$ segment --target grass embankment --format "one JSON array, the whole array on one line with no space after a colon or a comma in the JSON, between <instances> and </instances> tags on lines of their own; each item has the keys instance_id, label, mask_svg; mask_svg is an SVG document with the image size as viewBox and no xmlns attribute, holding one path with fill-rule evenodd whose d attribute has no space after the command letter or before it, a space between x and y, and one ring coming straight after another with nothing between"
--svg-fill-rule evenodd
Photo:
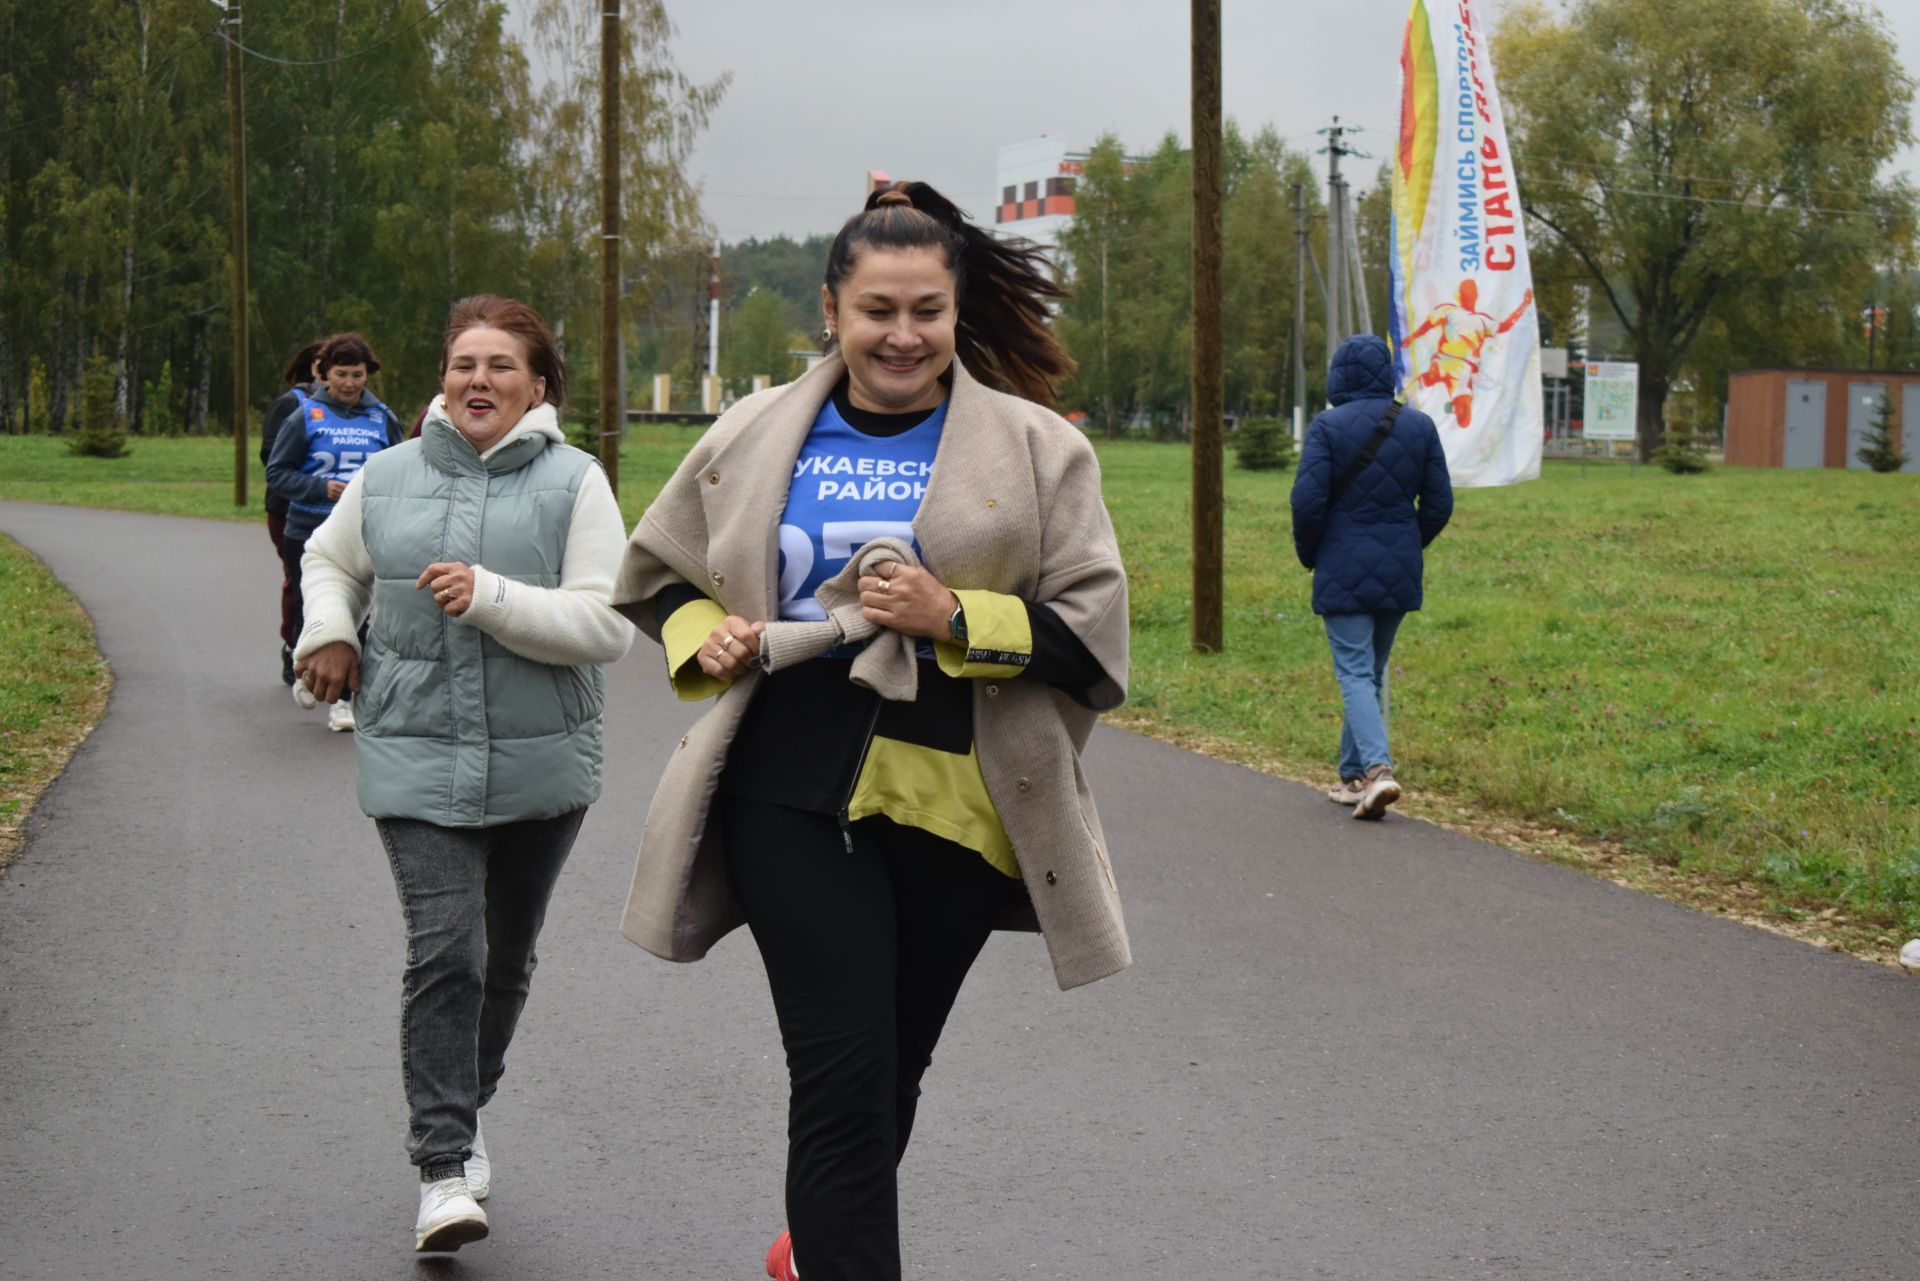
<instances>
[{"instance_id":1,"label":"grass embankment","mask_svg":"<svg viewBox=\"0 0 1920 1281\"><path fill-rule=\"evenodd\" d=\"M1920 654L1920 581L1910 563L1920 539L1920 477L1855 473L1728 470L1677 478L1655 469L1549 462L1543 480L1509 489L1460 491L1454 524L1428 554L1428 608L1408 622L1395 649L1393 743L1416 812L1664 893L1884 959L1920 922ZM1108 498L1133 578L1134 694L1121 722L1288 776L1328 781L1340 714L1320 624L1310 610L1310 578L1292 558L1287 505L1292 473L1227 472L1226 652L1202 659L1189 651L1188 454L1182 445L1101 445ZM61 441L0 438L0 497L233 517L225 442L136 440L131 460L70 460ZM622 457L622 505L630 526L696 433L685 427L636 428Z\"/></svg>"},{"instance_id":2,"label":"grass embankment","mask_svg":"<svg viewBox=\"0 0 1920 1281\"><path fill-rule=\"evenodd\" d=\"M59 773L103 712L112 679L96 648L91 622L83 610L40 562L13 540L0 534L0 869L17 853L23 842L22 828L34 802Z\"/></svg>"}]
</instances>

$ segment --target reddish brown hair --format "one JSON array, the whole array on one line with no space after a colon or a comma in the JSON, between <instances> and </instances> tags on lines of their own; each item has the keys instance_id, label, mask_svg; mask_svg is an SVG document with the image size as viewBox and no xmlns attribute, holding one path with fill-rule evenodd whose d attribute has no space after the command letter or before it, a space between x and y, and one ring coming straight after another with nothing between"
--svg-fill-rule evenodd
<instances>
[{"instance_id":1,"label":"reddish brown hair","mask_svg":"<svg viewBox=\"0 0 1920 1281\"><path fill-rule=\"evenodd\" d=\"M559 408L563 403L566 377L564 364L552 334L536 311L523 302L493 294L479 294L460 299L451 309L445 334L440 372L444 378L451 345L462 332L477 327L497 328L515 337L523 347L531 375L545 380L545 402Z\"/></svg>"},{"instance_id":2,"label":"reddish brown hair","mask_svg":"<svg viewBox=\"0 0 1920 1281\"><path fill-rule=\"evenodd\" d=\"M379 371L381 366L365 339L357 333L347 332L334 335L324 341L316 358L320 374L323 378L332 367L344 365L363 364L369 376Z\"/></svg>"}]
</instances>

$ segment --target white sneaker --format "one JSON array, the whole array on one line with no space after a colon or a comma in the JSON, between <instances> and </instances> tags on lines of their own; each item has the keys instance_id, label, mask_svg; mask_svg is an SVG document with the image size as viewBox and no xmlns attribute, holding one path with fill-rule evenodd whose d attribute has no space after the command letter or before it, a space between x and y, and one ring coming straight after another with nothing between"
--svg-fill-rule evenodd
<instances>
[{"instance_id":1,"label":"white sneaker","mask_svg":"<svg viewBox=\"0 0 1920 1281\"><path fill-rule=\"evenodd\" d=\"M1377 820L1383 817L1388 807L1401 797L1402 789L1393 776L1391 768L1383 764L1372 767L1360 782L1361 793L1353 811L1353 817L1357 819Z\"/></svg>"},{"instance_id":2,"label":"white sneaker","mask_svg":"<svg viewBox=\"0 0 1920 1281\"><path fill-rule=\"evenodd\" d=\"M290 688L293 699L298 707L304 710L310 710L318 705L318 701L302 680L296 679Z\"/></svg>"},{"instance_id":3,"label":"white sneaker","mask_svg":"<svg viewBox=\"0 0 1920 1281\"><path fill-rule=\"evenodd\" d=\"M421 1184L420 1207L415 1227L417 1252L457 1251L462 1245L486 1238L489 1233L489 1224L485 1213L472 1196L467 1179L458 1176Z\"/></svg>"},{"instance_id":4,"label":"white sneaker","mask_svg":"<svg viewBox=\"0 0 1920 1281\"><path fill-rule=\"evenodd\" d=\"M330 705L328 724L328 730L342 732L354 730L356 724L351 699L343 698Z\"/></svg>"},{"instance_id":5,"label":"white sneaker","mask_svg":"<svg viewBox=\"0 0 1920 1281\"><path fill-rule=\"evenodd\" d=\"M1351 807L1359 802L1364 792L1364 780L1357 778L1342 778L1337 786L1327 791L1327 798L1335 804Z\"/></svg>"},{"instance_id":6,"label":"white sneaker","mask_svg":"<svg viewBox=\"0 0 1920 1281\"><path fill-rule=\"evenodd\" d=\"M471 1195L476 1202L485 1200L489 1196L491 1185L491 1161L485 1149L483 1135L477 1125L470 1154L464 1168Z\"/></svg>"}]
</instances>

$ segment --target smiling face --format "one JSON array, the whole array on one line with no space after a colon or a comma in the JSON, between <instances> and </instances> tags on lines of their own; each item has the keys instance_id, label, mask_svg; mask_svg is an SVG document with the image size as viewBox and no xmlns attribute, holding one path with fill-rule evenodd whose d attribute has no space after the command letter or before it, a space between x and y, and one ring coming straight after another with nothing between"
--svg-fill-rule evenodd
<instances>
[{"instance_id":1,"label":"smiling face","mask_svg":"<svg viewBox=\"0 0 1920 1281\"><path fill-rule=\"evenodd\" d=\"M505 330L478 325L460 332L449 346L443 383L446 408L453 425L479 450L484 450L502 438L531 408L545 399L546 379L532 375L524 344Z\"/></svg>"},{"instance_id":2,"label":"smiling face","mask_svg":"<svg viewBox=\"0 0 1920 1281\"><path fill-rule=\"evenodd\" d=\"M368 373L364 363L335 364L326 370L324 377L327 392L335 401L344 406L350 406L358 403L364 391Z\"/></svg>"},{"instance_id":3,"label":"smiling face","mask_svg":"<svg viewBox=\"0 0 1920 1281\"><path fill-rule=\"evenodd\" d=\"M828 327L837 333L850 377L850 399L857 408L881 412L908 412L936 407L948 394L939 380L954 360L957 313L956 281L944 255L939 249L885 250L865 248L835 295L822 287L822 305Z\"/></svg>"}]
</instances>

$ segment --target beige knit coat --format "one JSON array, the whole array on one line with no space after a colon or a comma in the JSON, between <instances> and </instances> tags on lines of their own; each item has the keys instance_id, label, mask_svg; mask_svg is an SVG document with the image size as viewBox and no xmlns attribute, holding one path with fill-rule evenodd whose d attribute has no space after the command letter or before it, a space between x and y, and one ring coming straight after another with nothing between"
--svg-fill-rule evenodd
<instances>
[{"instance_id":1,"label":"beige knit coat","mask_svg":"<svg viewBox=\"0 0 1920 1281\"><path fill-rule=\"evenodd\" d=\"M1062 989L1087 983L1125 968L1131 956L1107 846L1079 759L1098 713L1124 701L1128 667L1127 581L1101 491L1096 457L1082 434L1049 410L978 384L955 360L947 419L914 531L927 568L951 588L992 590L1050 606L1085 644L1107 674L1083 706L1047 684L1022 678L974 680L975 738L984 779L1021 867L1032 910L1002 924L1042 930ZM613 604L657 641L652 599L672 585L690 582L748 621L776 618L779 525L796 459L820 408L845 370L837 355L792 384L755 394L733 407L697 442L633 532L615 588ZM646 820L621 930L629 939L666 960L695 961L744 919L729 889L712 803L733 736L761 675L756 671L729 687L680 742L662 776Z\"/></svg>"}]
</instances>

